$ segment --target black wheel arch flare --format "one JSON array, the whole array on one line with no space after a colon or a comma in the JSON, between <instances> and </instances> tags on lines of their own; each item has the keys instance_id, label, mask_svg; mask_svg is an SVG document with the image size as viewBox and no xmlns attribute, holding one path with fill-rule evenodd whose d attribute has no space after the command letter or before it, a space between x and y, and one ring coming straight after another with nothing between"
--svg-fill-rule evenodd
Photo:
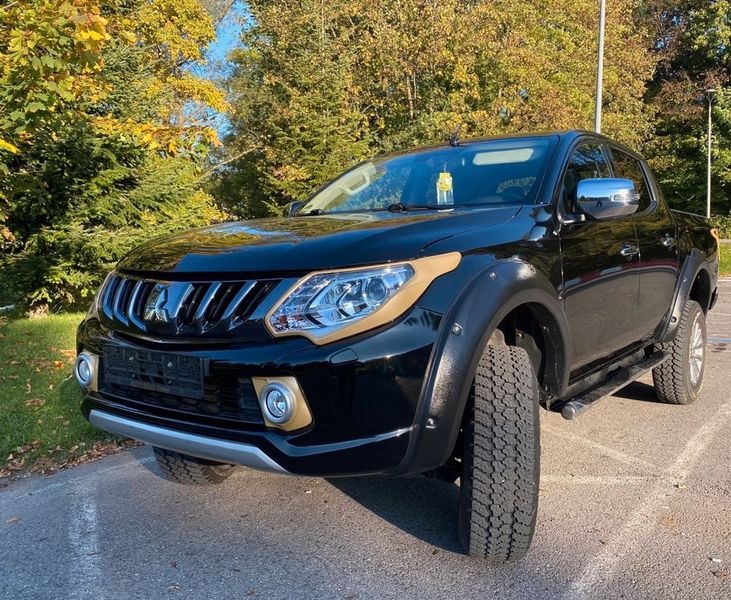
<instances>
[{"instance_id":1,"label":"black wheel arch flare","mask_svg":"<svg viewBox=\"0 0 731 600\"><path fill-rule=\"evenodd\" d=\"M696 248L692 248L684 258L676 288L672 306L656 332L655 339L659 342L668 342L675 338L680 320L680 316L687 300L691 297L691 292L695 283L699 276L707 278L708 292L706 299L699 303L703 311L707 312L710 306L713 290L713 277L711 273L711 266L705 254Z\"/></svg>"},{"instance_id":2,"label":"black wheel arch flare","mask_svg":"<svg viewBox=\"0 0 731 600\"><path fill-rule=\"evenodd\" d=\"M545 383L560 396L568 385L571 352L569 331L558 292L545 276L528 263L513 258L499 260L481 268L465 281L447 310L431 355L415 418L413 430L405 457L392 474L399 475L422 472L437 468L448 460L455 446L478 361L484 347L502 320L520 305L531 305L538 307L543 312L541 326L546 337L550 342L547 349L551 354L553 369L546 369Z\"/></svg>"}]
</instances>

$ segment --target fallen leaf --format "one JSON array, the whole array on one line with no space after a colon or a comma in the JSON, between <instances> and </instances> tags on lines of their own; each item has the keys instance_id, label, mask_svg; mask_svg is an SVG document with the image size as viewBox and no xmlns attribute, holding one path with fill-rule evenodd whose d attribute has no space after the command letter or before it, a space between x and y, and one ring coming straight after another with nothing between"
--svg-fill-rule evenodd
<instances>
[{"instance_id":1,"label":"fallen leaf","mask_svg":"<svg viewBox=\"0 0 731 600\"><path fill-rule=\"evenodd\" d=\"M46 400L38 398L34 398L32 399L26 400L25 405L25 406L30 407L40 407L44 405Z\"/></svg>"}]
</instances>

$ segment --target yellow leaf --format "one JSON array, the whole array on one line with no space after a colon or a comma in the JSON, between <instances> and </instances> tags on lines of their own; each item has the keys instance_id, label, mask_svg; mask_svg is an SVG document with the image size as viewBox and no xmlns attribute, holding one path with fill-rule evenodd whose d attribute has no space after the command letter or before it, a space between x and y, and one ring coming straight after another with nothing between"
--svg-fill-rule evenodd
<instances>
[{"instance_id":1,"label":"yellow leaf","mask_svg":"<svg viewBox=\"0 0 731 600\"><path fill-rule=\"evenodd\" d=\"M0 139L0 149L6 150L12 153L16 154L19 152L18 148L8 142L4 141L5 140Z\"/></svg>"}]
</instances>

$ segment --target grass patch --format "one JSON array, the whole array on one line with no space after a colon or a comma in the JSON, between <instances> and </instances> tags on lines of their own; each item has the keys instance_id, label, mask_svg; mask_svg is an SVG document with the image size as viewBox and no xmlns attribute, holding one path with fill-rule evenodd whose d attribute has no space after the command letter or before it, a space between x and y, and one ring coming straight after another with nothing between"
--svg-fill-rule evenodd
<instances>
[{"instance_id":1,"label":"grass patch","mask_svg":"<svg viewBox=\"0 0 731 600\"><path fill-rule=\"evenodd\" d=\"M720 254L719 273L722 275L731 275L731 244L720 244Z\"/></svg>"},{"instance_id":2,"label":"grass patch","mask_svg":"<svg viewBox=\"0 0 731 600\"><path fill-rule=\"evenodd\" d=\"M80 312L29 319L22 318L0 319L0 478L20 471L50 472L67 465L86 460L113 451L107 446L116 438L106 433L92 428L81 415L79 408L81 397L80 389L72 375L72 367L75 356L74 342L76 327L83 317Z\"/></svg>"}]
</instances>

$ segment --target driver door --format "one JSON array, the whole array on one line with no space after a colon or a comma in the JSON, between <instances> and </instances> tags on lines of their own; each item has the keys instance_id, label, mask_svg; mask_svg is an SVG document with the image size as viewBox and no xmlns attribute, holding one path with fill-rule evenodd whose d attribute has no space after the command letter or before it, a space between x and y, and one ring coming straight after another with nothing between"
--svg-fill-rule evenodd
<instances>
[{"instance_id":1,"label":"driver door","mask_svg":"<svg viewBox=\"0 0 731 600\"><path fill-rule=\"evenodd\" d=\"M562 193L563 211L566 217L560 233L561 255L563 272L562 293L564 308L572 338L572 370L604 358L636 341L638 326L639 269L640 259L638 243L632 217L620 217L603 220L582 219L575 209L577 184L582 180L612 177L607 152L600 142L587 141L579 144L573 152L566 167Z\"/></svg>"}]
</instances>

